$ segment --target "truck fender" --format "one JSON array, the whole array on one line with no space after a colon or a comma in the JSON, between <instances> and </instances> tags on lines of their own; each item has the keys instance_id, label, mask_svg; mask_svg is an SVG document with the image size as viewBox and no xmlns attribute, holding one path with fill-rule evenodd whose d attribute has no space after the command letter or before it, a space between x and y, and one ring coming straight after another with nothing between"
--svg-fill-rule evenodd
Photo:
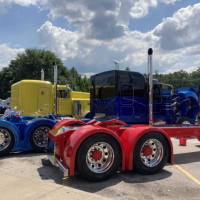
<instances>
[{"instance_id":1,"label":"truck fender","mask_svg":"<svg viewBox=\"0 0 200 200\"><path fill-rule=\"evenodd\" d=\"M67 167L68 166L69 171L69 175L72 176L74 175L75 165L76 159L76 155L79 148L83 141L85 141L88 137L97 133L105 133L111 135L118 143L121 149L122 153L122 171L126 170L125 169L125 156L124 152L123 145L118 135L114 132L108 129L98 126L96 126L86 125L82 127L73 132L67 140L64 149L64 164L65 162Z\"/></svg>"},{"instance_id":2,"label":"truck fender","mask_svg":"<svg viewBox=\"0 0 200 200\"><path fill-rule=\"evenodd\" d=\"M12 123L8 121L1 120L0 123L0 127L4 127L11 131L13 134L15 139L15 143L14 148L15 146L20 140L20 132L18 128Z\"/></svg>"},{"instance_id":3,"label":"truck fender","mask_svg":"<svg viewBox=\"0 0 200 200\"><path fill-rule=\"evenodd\" d=\"M59 128L63 126L68 126L72 124L77 124L86 125L86 123L80 120L75 119L71 118L73 119L65 119L60 121L53 126L52 130L57 129L55 128Z\"/></svg>"},{"instance_id":4,"label":"truck fender","mask_svg":"<svg viewBox=\"0 0 200 200\"><path fill-rule=\"evenodd\" d=\"M30 136L34 129L38 127L38 126L47 125L51 127L53 127L54 126L56 122L52 120L43 118L38 118L40 119L35 120L28 125L25 132L25 141L29 143L30 143Z\"/></svg>"},{"instance_id":5,"label":"truck fender","mask_svg":"<svg viewBox=\"0 0 200 200\"><path fill-rule=\"evenodd\" d=\"M190 99L191 103L191 108L187 111L189 112L185 113L186 112L185 107L181 105L181 108L182 112L183 112L188 115L186 116L188 117L193 121L197 120L196 119L196 117L199 111L199 102L198 97L195 92L189 91L179 91L178 93L182 98L182 102L184 102L184 99Z\"/></svg>"},{"instance_id":6,"label":"truck fender","mask_svg":"<svg viewBox=\"0 0 200 200\"><path fill-rule=\"evenodd\" d=\"M169 149L170 155L168 161L169 163L170 161L172 165L173 163L173 146L170 138L166 132L159 128L146 125L134 125L124 131L121 136L121 140L124 146L125 152L125 161L126 169L129 170L133 170L133 160L134 150L137 143L140 138L145 134L151 132L157 132L165 136L165 137L168 142Z\"/></svg>"}]
</instances>

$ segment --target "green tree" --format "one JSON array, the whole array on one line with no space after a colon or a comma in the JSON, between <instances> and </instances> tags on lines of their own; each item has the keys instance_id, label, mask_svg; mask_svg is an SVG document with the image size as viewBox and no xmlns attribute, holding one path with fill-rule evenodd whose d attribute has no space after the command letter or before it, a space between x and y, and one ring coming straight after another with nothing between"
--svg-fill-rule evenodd
<instances>
[{"instance_id":1,"label":"green tree","mask_svg":"<svg viewBox=\"0 0 200 200\"><path fill-rule=\"evenodd\" d=\"M3 69L0 73L1 86L0 89L0 97L1 99L5 99L10 96L10 93L9 93L11 89L10 88L10 87L12 84L13 75L12 74L9 70L8 68L3 68Z\"/></svg>"},{"instance_id":2,"label":"green tree","mask_svg":"<svg viewBox=\"0 0 200 200\"><path fill-rule=\"evenodd\" d=\"M36 80L40 79L41 75L41 69L44 69L45 75L45 80L47 80L53 82L53 72L54 74L53 68L53 64L55 61L58 67L58 77L64 76L69 76L69 73L67 69L63 64L61 60L53 53L49 51L42 50L36 49L26 49L25 52L17 55L16 59L11 61L9 67L8 67L11 72L13 75L13 79L12 81L13 83L23 79L32 79ZM58 78L58 84L60 80Z\"/></svg>"},{"instance_id":3,"label":"green tree","mask_svg":"<svg viewBox=\"0 0 200 200\"><path fill-rule=\"evenodd\" d=\"M0 98L4 99L11 95L7 92L10 91L11 85L21 80L26 79L41 80L41 69L43 69L45 74L45 80L49 81L53 83L54 81L54 72L53 63L56 62L58 69L58 84L64 85L68 84L71 88L74 81L74 90L83 91L89 91L89 87L83 88L82 82L84 81L78 73L74 67L70 71L65 67L60 59L52 52L38 49L26 49L25 52L17 55L16 59L12 60L7 68L4 68L0 73L1 82L0 93ZM74 74L74 79L72 82L72 74Z\"/></svg>"},{"instance_id":4,"label":"green tree","mask_svg":"<svg viewBox=\"0 0 200 200\"><path fill-rule=\"evenodd\" d=\"M68 85L71 85L72 90L87 92L89 92L89 85L90 83L88 77L87 79L85 75L83 78L82 78L80 74L78 74L77 69L76 71L75 67L72 67L70 70L70 84Z\"/></svg>"},{"instance_id":5,"label":"green tree","mask_svg":"<svg viewBox=\"0 0 200 200\"><path fill-rule=\"evenodd\" d=\"M126 71L130 71L130 67L128 65L125 69Z\"/></svg>"}]
</instances>

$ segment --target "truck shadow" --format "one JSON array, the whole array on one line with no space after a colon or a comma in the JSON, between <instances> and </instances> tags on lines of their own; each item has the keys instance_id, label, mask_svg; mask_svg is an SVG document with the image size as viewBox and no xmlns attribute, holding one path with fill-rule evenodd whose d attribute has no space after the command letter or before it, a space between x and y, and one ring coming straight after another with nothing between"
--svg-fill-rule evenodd
<instances>
[{"instance_id":1,"label":"truck shadow","mask_svg":"<svg viewBox=\"0 0 200 200\"><path fill-rule=\"evenodd\" d=\"M53 166L49 160L47 159L41 159L42 165L43 166L37 169L38 173L42 180L52 180L57 184L61 184L62 186L63 182L63 175L62 171L57 168L58 167Z\"/></svg>"},{"instance_id":2,"label":"truck shadow","mask_svg":"<svg viewBox=\"0 0 200 200\"><path fill-rule=\"evenodd\" d=\"M153 182L159 180L164 180L173 175L171 172L166 170L165 169L158 173L153 175L144 175L140 174L135 171L130 171L120 172L113 175L107 180L100 182L91 182L84 180L79 174L73 177L69 177L63 180L63 173L57 167L53 166L47 158L41 158L41 162L42 166L37 168L38 174L42 180L50 180L57 184L77 189L84 191L93 193L98 192L104 189L109 190L109 188L118 184L122 182L130 183L138 187L138 185L142 187L148 182ZM184 153L174 155L174 162L177 164L182 164L189 163L200 162L200 156L199 158L200 151L196 152ZM1 157L1 160L12 158L21 158L27 160L27 158L44 155L46 153L37 153L37 154L32 151L28 151L24 152L11 153L8 157ZM197 147L200 147L198 144Z\"/></svg>"},{"instance_id":3,"label":"truck shadow","mask_svg":"<svg viewBox=\"0 0 200 200\"><path fill-rule=\"evenodd\" d=\"M72 188L81 190L92 193L100 191L105 188L108 188L121 182L136 184L141 183L142 186L144 184L142 183L152 182L158 180L162 180L167 178L171 176L173 174L172 173L166 170L162 170L162 171L156 174L152 175L143 175L138 173L134 171L130 171L120 172L113 175L108 179L104 181L98 182L90 182L84 179L79 175L75 175L74 177L68 177L64 179L63 178L63 173L56 167L51 164L49 160L45 159L42 159L42 162L43 166L37 169L40 176L42 180L52 179L55 183L70 187Z\"/></svg>"},{"instance_id":4,"label":"truck shadow","mask_svg":"<svg viewBox=\"0 0 200 200\"><path fill-rule=\"evenodd\" d=\"M79 176L71 177L63 181L63 185L77 189L82 190L86 192L94 193L102 190L106 188L109 190L109 188L122 182L129 183L130 185L130 183L134 185L135 183L135 187L139 187L142 188L145 183L154 181L159 180L165 179L171 176L172 175L169 171L163 170L163 171L154 175L142 175L136 172L132 171L128 171L115 174L109 178L110 179L100 182L89 182L83 179Z\"/></svg>"},{"instance_id":5,"label":"truck shadow","mask_svg":"<svg viewBox=\"0 0 200 200\"><path fill-rule=\"evenodd\" d=\"M7 156L0 157L0 160L3 160L13 158L21 158L32 157L44 155L46 153L34 153L36 152L29 150L31 151L24 151L12 152Z\"/></svg>"},{"instance_id":6,"label":"truck shadow","mask_svg":"<svg viewBox=\"0 0 200 200\"><path fill-rule=\"evenodd\" d=\"M191 152L187 153L175 154L174 157L174 163L179 164L184 164L189 163L200 162L200 158L199 154L200 156L200 151L196 151L198 152ZM200 147L200 145L197 145L197 147Z\"/></svg>"},{"instance_id":7,"label":"truck shadow","mask_svg":"<svg viewBox=\"0 0 200 200\"><path fill-rule=\"evenodd\" d=\"M48 160L43 159L42 162L43 166L40 168L38 168L38 172L42 180L43 179L50 179L54 181L55 183L59 184L84 191L92 193L98 192L104 189L109 190L109 188L122 182L128 183L135 184L135 187L141 187L145 186L145 183L150 182L152 182L160 180L164 180L172 176L171 172L164 169L160 172L153 175L143 175L135 171L130 171L120 172L113 175L108 179L104 181L100 182L90 182L85 180L79 175L77 175L73 177L68 177L64 179L63 178L63 173L56 167L51 165L50 161ZM177 164L200 162L200 156L199 158L200 151L196 152L193 152L177 154L174 155L174 162Z\"/></svg>"}]
</instances>

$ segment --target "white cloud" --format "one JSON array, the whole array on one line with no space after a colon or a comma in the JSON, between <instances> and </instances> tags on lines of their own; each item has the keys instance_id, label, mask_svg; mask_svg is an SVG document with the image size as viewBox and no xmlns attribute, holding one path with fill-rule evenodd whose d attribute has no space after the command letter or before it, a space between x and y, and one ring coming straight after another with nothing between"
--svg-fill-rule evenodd
<instances>
[{"instance_id":1,"label":"white cloud","mask_svg":"<svg viewBox=\"0 0 200 200\"><path fill-rule=\"evenodd\" d=\"M41 4L44 9L49 9L51 16L55 17L59 17L61 16L67 19L70 24L78 27L79 31L85 34L89 38L97 39L102 40L108 40L122 36L124 33L124 26L118 23L117 18L119 10L120 5L121 5L119 0L114 0L110 1L106 0L97 1L79 0L73 1L75 0L46 0L40 2L40 6Z\"/></svg>"},{"instance_id":2,"label":"white cloud","mask_svg":"<svg viewBox=\"0 0 200 200\"><path fill-rule=\"evenodd\" d=\"M193 63L199 67L200 67L200 60L198 60Z\"/></svg>"},{"instance_id":3,"label":"white cloud","mask_svg":"<svg viewBox=\"0 0 200 200\"><path fill-rule=\"evenodd\" d=\"M77 27L78 30L85 35L85 37L92 39L105 40L110 40L118 38L124 35L127 29L129 22L130 16L138 18L142 17L147 15L149 7L156 7L159 1L166 2L162 0L148 0L150 1L142 0L111 0L113 1L103 0L98 1L90 0L39 0L1 0L3 5L2 9L5 8L5 5L18 4L22 6L36 5L36 6L49 11L50 15L54 18L59 17L63 17L73 26ZM176 0L167 0L166 3L172 3ZM1 11L1 7L0 5L0 13Z\"/></svg>"},{"instance_id":4,"label":"white cloud","mask_svg":"<svg viewBox=\"0 0 200 200\"><path fill-rule=\"evenodd\" d=\"M161 0L159 1L167 4L173 4L177 1L183 1L181 0Z\"/></svg>"},{"instance_id":5,"label":"white cloud","mask_svg":"<svg viewBox=\"0 0 200 200\"><path fill-rule=\"evenodd\" d=\"M78 55L80 55L80 57L84 57L88 54L90 50L86 48L82 47L80 50L79 45L80 42L81 44L81 34L77 31L74 32L53 26L48 20L47 22L40 27L37 31L39 35L41 42L41 46L44 48L49 50L53 52L57 55L62 59L65 60L69 58L73 58L77 56Z\"/></svg>"},{"instance_id":6,"label":"white cloud","mask_svg":"<svg viewBox=\"0 0 200 200\"><path fill-rule=\"evenodd\" d=\"M163 22L154 29L154 35L158 36L160 39L160 48L164 49L165 50L170 50L182 48L189 46L192 46L200 43L200 28L199 30L200 24L200 4L197 4L193 6L194 7L190 6L186 7L179 10L171 17L166 18Z\"/></svg>"},{"instance_id":7,"label":"white cloud","mask_svg":"<svg viewBox=\"0 0 200 200\"><path fill-rule=\"evenodd\" d=\"M150 7L157 7L159 2L170 4L174 3L178 0L152 0L148 1L142 0L114 0L110 1L106 0L97 1L81 0L30 0L26 1L20 0L15 0L5 1L0 0L0 2L18 3L23 6L34 5L40 6L40 8L49 10L51 16L55 18L58 17L63 17L69 22L71 26L76 27L76 31L68 30L54 26L51 22L44 23L37 31L41 42L41 46L45 49L53 52L62 59L67 67L75 66L80 73L97 72L114 69L113 60L119 60L121 70L128 66L133 70L142 72L146 72L147 58L147 51L150 46L154 49L153 62L155 67L160 73L165 72L172 68L176 70L184 69L188 68L192 69L192 64L188 65L188 63L192 63L200 59L200 36L200 14L200 4L183 8L178 11L171 17L164 19L162 23L155 27L155 29L146 33L142 33L138 31L132 31L128 30L130 16L134 17L142 17L147 15Z\"/></svg>"},{"instance_id":8,"label":"white cloud","mask_svg":"<svg viewBox=\"0 0 200 200\"><path fill-rule=\"evenodd\" d=\"M89 78L96 73L91 72L88 72L86 73L80 73L82 78L84 78L86 76L88 78Z\"/></svg>"},{"instance_id":9,"label":"white cloud","mask_svg":"<svg viewBox=\"0 0 200 200\"><path fill-rule=\"evenodd\" d=\"M41 0L39 4L44 9L50 10L50 14L53 18L60 17L64 17L72 25L76 26L79 31L86 35L84 36L91 39L106 40L110 40L122 37L126 32L129 23L130 17L137 18L143 17L147 15L149 11L149 7L157 7L159 1L167 4L175 2L177 0L166 0L168 1L160 0L148 0L150 1L142 0L114 0L110 1L106 0L97 1L83 0L67 0Z\"/></svg>"},{"instance_id":10,"label":"white cloud","mask_svg":"<svg viewBox=\"0 0 200 200\"><path fill-rule=\"evenodd\" d=\"M157 7L157 5L158 1L156 0L148 0L150 1L143 0L139 0L139 1L135 3L133 7L131 9L130 15L134 18L140 18L145 16L149 13L148 12L149 7Z\"/></svg>"},{"instance_id":11,"label":"white cloud","mask_svg":"<svg viewBox=\"0 0 200 200\"><path fill-rule=\"evenodd\" d=\"M39 0L0 0L0 14L2 14L6 12L7 8L11 6L13 4L17 4L23 6L25 6L36 5Z\"/></svg>"},{"instance_id":12,"label":"white cloud","mask_svg":"<svg viewBox=\"0 0 200 200\"><path fill-rule=\"evenodd\" d=\"M191 66L191 67L185 69L184 71L188 72L189 73L190 73L197 70L199 68L195 66Z\"/></svg>"},{"instance_id":13,"label":"white cloud","mask_svg":"<svg viewBox=\"0 0 200 200\"><path fill-rule=\"evenodd\" d=\"M3 67L8 67L10 60L15 59L15 57L16 57L18 53L20 53L24 52L24 49L23 48L17 49L10 48L8 44L0 44L0 69L1 71Z\"/></svg>"},{"instance_id":14,"label":"white cloud","mask_svg":"<svg viewBox=\"0 0 200 200\"><path fill-rule=\"evenodd\" d=\"M13 3L18 4L22 6L36 5L36 3L40 0L2 0L8 2L9 3Z\"/></svg>"},{"instance_id":15,"label":"white cloud","mask_svg":"<svg viewBox=\"0 0 200 200\"><path fill-rule=\"evenodd\" d=\"M155 7L153 8L157 7L158 3L161 2L167 4L173 4L177 1L182 1L180 0L147 0L149 1L145 0L135 0L131 7L130 14L131 17L136 18L140 18L148 15L149 11L150 6L151 7Z\"/></svg>"},{"instance_id":16,"label":"white cloud","mask_svg":"<svg viewBox=\"0 0 200 200\"><path fill-rule=\"evenodd\" d=\"M76 66L79 71L83 73L89 72L96 72L108 70L114 68L113 60L118 60L122 70L128 65L133 70L142 72L146 72L147 60L147 51L150 46L154 49L153 62L154 66L160 73L169 71L170 68L176 71L183 69L193 68L195 60L200 60L200 46L196 41L200 40L197 37L199 33L197 24L200 23L199 17L197 14L199 10L200 4L197 4L192 7L191 6L179 10L171 17L166 19L153 30L146 33L142 33L138 31L125 31L123 36L110 40L112 41L91 39L85 36L79 29L73 32L53 26L50 22L46 22L38 31L41 41L42 46L47 49L52 51L62 58L67 66ZM195 37L186 37L189 31ZM175 46L167 48L162 44L170 45L170 44ZM183 44L177 45L177 41L183 41ZM183 30L183 32L178 32L176 30Z\"/></svg>"},{"instance_id":17,"label":"white cloud","mask_svg":"<svg viewBox=\"0 0 200 200\"><path fill-rule=\"evenodd\" d=\"M38 29L39 38L40 36L41 43L44 48L52 51L62 59L68 67L75 66L79 72L85 73L89 71L94 72L112 69L114 69L114 60L119 60L121 69L123 69L127 66L140 66L146 64L146 54L147 50L150 46L154 48L154 45L157 41L157 37L155 37L150 33L144 34L137 31L128 32L123 36L119 38L112 40L112 42L106 41L93 40L89 39L82 34L80 34L78 30L74 32L53 26L50 22L47 22Z\"/></svg>"}]
</instances>

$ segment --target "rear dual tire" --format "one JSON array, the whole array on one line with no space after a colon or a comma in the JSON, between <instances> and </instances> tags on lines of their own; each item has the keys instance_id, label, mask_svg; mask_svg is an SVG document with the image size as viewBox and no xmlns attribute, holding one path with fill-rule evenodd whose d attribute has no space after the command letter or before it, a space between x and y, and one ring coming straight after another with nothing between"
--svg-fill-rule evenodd
<instances>
[{"instance_id":1,"label":"rear dual tire","mask_svg":"<svg viewBox=\"0 0 200 200\"><path fill-rule=\"evenodd\" d=\"M107 134L102 133L98 133L88 137L81 145L78 151L77 156L76 162L77 168L82 177L83 177L88 180L93 181L100 181L104 180L108 178L118 170L121 163L121 150L119 145L117 141L111 136Z\"/></svg>"},{"instance_id":2,"label":"rear dual tire","mask_svg":"<svg viewBox=\"0 0 200 200\"><path fill-rule=\"evenodd\" d=\"M39 126L33 130L32 134L30 136L30 142L32 147L35 152L39 152L41 153L45 151L48 145L48 133L51 129L52 127L48 125L43 125Z\"/></svg>"},{"instance_id":3,"label":"rear dual tire","mask_svg":"<svg viewBox=\"0 0 200 200\"><path fill-rule=\"evenodd\" d=\"M3 127L0 127L0 157L3 156L7 156L9 155L11 150L14 146L15 142L15 139L13 133L9 130Z\"/></svg>"},{"instance_id":4,"label":"rear dual tire","mask_svg":"<svg viewBox=\"0 0 200 200\"><path fill-rule=\"evenodd\" d=\"M157 132L149 132L141 137L137 143L135 147L134 154L134 166L140 173L150 175L150 174L154 174L162 170L166 163L168 159L169 155L169 150L168 143L165 137L161 134Z\"/></svg>"}]
</instances>

